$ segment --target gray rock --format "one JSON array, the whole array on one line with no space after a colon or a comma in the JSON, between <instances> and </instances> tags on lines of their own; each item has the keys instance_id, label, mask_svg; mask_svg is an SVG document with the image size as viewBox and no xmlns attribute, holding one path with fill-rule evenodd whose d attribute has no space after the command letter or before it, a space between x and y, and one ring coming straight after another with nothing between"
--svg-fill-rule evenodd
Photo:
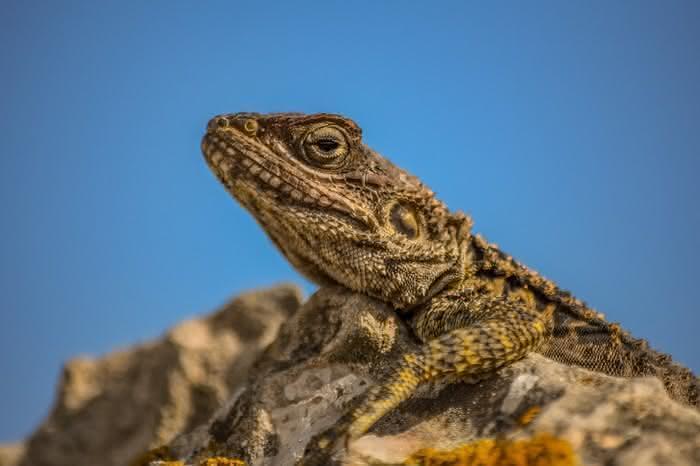
<instances>
[{"instance_id":1,"label":"gray rock","mask_svg":"<svg viewBox=\"0 0 700 466\"><path fill-rule=\"evenodd\" d=\"M0 466L12 466L16 465L24 454L25 448L23 443L15 443L11 444L0 445Z\"/></svg>"},{"instance_id":2,"label":"gray rock","mask_svg":"<svg viewBox=\"0 0 700 466\"><path fill-rule=\"evenodd\" d=\"M160 339L98 358L77 358L68 362L63 371L54 405L48 417L27 442L21 466L74 466L78 465L125 466L149 449L170 442L178 434L189 431L206 422L246 379L250 367L262 351L276 336L280 324L296 311L300 304L301 292L291 284L243 294L212 314L181 323Z\"/></svg>"},{"instance_id":3,"label":"gray rock","mask_svg":"<svg viewBox=\"0 0 700 466\"><path fill-rule=\"evenodd\" d=\"M30 440L23 465L124 465L148 448L167 443L161 454L192 466L214 457L241 458L251 466L291 465L302 455L309 438L333 425L371 385L387 376L393 360L420 345L396 313L381 302L338 288L323 288L296 312L300 293L289 286L241 296L226 308L210 316L181 324L159 341L96 360L71 362L65 371L56 405L49 419ZM367 435L350 444L349 452L338 451L335 458L345 464L395 464L430 457L433 464L475 464L446 459L466 450L489 456L492 465L510 457L515 465L527 464L528 455L537 455L540 464L633 465L700 465L700 413L670 400L658 379L620 379L564 365L534 354L475 385L443 380L422 387L416 395L380 420ZM146 455L132 464L148 464ZM151 461L152 466L168 462Z\"/></svg>"},{"instance_id":4,"label":"gray rock","mask_svg":"<svg viewBox=\"0 0 700 466\"><path fill-rule=\"evenodd\" d=\"M700 464L700 412L670 400L659 380L651 378L628 379L616 378L557 363L536 353L477 384L438 382L426 386L410 400L383 418L369 433L351 444L349 453L339 451L336 457L346 464L399 464L419 449L451 450L464 445L497 448L518 452L545 448L552 457L550 464L629 465L677 465ZM196 435L182 435L171 445L174 456L194 466L212 455L243 459L250 465L291 465L301 456L310 437L334 424L351 405L353 398L387 375L387 369L399 353L416 348L417 343L395 313L378 301L337 288L320 289L281 329L278 337L258 362L246 387L206 426L199 428Z\"/></svg>"}]
</instances>

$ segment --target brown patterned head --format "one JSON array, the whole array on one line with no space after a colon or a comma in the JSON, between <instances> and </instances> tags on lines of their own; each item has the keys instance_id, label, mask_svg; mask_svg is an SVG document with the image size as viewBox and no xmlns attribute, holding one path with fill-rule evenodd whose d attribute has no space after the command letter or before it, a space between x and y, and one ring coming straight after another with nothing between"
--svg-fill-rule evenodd
<instances>
[{"instance_id":1,"label":"brown patterned head","mask_svg":"<svg viewBox=\"0 0 700 466\"><path fill-rule=\"evenodd\" d=\"M306 115L293 113L271 114L239 113L216 116L210 121L202 143L202 150L209 166L226 188L256 219L279 249L300 272L318 284L337 283L391 303L397 308L406 308L416 304L463 274L463 239L469 235L470 220L462 214L451 214L425 185L363 144L361 130L352 120L333 114Z\"/></svg>"}]
</instances>

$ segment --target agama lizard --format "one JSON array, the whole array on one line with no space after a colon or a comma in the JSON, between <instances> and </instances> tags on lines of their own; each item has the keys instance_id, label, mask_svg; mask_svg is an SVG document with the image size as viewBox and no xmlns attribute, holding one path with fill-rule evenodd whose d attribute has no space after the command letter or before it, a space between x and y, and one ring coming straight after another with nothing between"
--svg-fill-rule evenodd
<instances>
[{"instance_id":1,"label":"agama lizard","mask_svg":"<svg viewBox=\"0 0 700 466\"><path fill-rule=\"evenodd\" d=\"M645 341L633 337L576 298L472 232L472 219L461 212L453 213L419 180L363 144L359 125L339 115L286 113L274 114L240 113L217 116L210 121L201 145L208 165L231 194L253 215L277 247L298 271L319 285L338 284L391 304L405 319L424 345L417 353L402 355L386 380L368 390L361 403L334 428L316 437L308 447L308 464L323 464L334 444L360 437L380 418L410 396L421 383L447 375L474 382L535 350L562 363L573 364L615 376L655 376L662 380L670 396L686 404L698 406L698 379L687 369L673 362L670 357L650 349Z\"/></svg>"}]
</instances>

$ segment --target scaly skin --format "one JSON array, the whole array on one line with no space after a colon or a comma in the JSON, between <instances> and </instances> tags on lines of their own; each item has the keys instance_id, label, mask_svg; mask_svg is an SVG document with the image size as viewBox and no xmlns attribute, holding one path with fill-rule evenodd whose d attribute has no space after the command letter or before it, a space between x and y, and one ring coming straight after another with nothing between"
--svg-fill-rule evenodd
<instances>
[{"instance_id":1,"label":"scaly skin","mask_svg":"<svg viewBox=\"0 0 700 466\"><path fill-rule=\"evenodd\" d=\"M425 345L422 350L397 360L389 378L368 391L357 408L342 418L334 428L315 437L307 448L302 464L325 464L336 444L358 438L385 414L412 395L418 385L433 378L450 376L473 382L535 350L562 362L618 376L654 375L662 379L671 397L691 405L698 405L698 379L688 370L672 362L670 357L649 349L645 341L635 339L550 281L522 265L479 236L471 233L472 220L461 212L451 213L425 185L362 143L360 128L351 120L338 115L269 114L242 113L217 116L210 121L201 146L208 164L225 187L257 220L274 243L298 271L319 285L339 284L389 303L402 314Z\"/></svg>"}]
</instances>

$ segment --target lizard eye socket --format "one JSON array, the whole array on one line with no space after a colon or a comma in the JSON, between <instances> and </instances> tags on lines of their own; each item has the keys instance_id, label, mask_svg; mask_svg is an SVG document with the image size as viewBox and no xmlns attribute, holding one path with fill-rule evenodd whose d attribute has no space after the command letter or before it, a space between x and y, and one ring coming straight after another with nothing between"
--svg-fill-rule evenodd
<instances>
[{"instance_id":1,"label":"lizard eye socket","mask_svg":"<svg viewBox=\"0 0 700 466\"><path fill-rule=\"evenodd\" d=\"M323 167L331 168L340 166L348 154L349 150L348 142L344 132L335 126L324 126L319 128L314 129L307 134L303 141L302 145L304 153L308 160Z\"/></svg>"},{"instance_id":2,"label":"lizard eye socket","mask_svg":"<svg viewBox=\"0 0 700 466\"><path fill-rule=\"evenodd\" d=\"M389 217L392 225L397 232L404 235L409 239L414 239L418 237L419 233L419 223L416 212L412 209L400 203L396 203L391 208Z\"/></svg>"}]
</instances>

